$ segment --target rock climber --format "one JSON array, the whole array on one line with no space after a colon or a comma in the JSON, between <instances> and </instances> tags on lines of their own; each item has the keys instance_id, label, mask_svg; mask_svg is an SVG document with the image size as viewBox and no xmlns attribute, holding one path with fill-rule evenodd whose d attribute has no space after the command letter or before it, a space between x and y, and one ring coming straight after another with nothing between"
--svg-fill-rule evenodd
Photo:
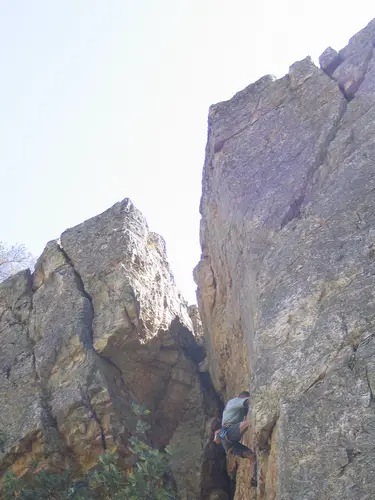
<instances>
[{"instance_id":1,"label":"rock climber","mask_svg":"<svg viewBox=\"0 0 375 500\"><path fill-rule=\"evenodd\" d=\"M246 417L248 412L249 406L248 406L250 394L248 391L242 391L238 396L228 401L223 412L222 419L222 427L215 432L214 439L215 443L221 443L227 455L231 455L250 459L254 466L252 485L256 487L256 477L255 454L251 449L241 443L240 442L244 433L248 430L249 423Z\"/></svg>"}]
</instances>

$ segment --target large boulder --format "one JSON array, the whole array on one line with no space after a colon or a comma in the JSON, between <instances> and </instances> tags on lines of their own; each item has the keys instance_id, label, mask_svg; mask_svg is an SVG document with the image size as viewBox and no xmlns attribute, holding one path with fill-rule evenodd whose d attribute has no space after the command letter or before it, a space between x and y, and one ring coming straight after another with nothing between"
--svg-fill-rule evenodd
<instances>
[{"instance_id":1,"label":"large boulder","mask_svg":"<svg viewBox=\"0 0 375 500\"><path fill-rule=\"evenodd\" d=\"M60 240L49 242L37 263L33 277L27 270L0 284L0 367L0 472L4 473L11 468L18 474L23 474L34 460L56 468L72 468L78 476L96 464L98 454L106 449L116 449L123 456L125 466L132 463L127 441L135 430L135 420L131 405L134 400L151 410L150 444L161 449L169 443L178 456L172 462L174 478L180 499L197 500L203 491L226 490L222 478L215 480L214 476L203 478L202 473L210 459L207 455L209 428L218 411L218 400L210 384L199 371L199 365L205 358L204 348L196 339L187 305L177 289L167 261L164 240L149 230L145 219L129 200L125 199L102 214L64 232ZM217 463L223 464L224 457L219 452Z\"/></svg>"}]
</instances>

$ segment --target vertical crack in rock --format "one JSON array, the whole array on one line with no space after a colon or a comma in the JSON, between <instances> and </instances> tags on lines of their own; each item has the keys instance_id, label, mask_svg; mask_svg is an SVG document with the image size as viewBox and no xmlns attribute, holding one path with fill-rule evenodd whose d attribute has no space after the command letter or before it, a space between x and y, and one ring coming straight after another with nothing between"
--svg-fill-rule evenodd
<instances>
[{"instance_id":1,"label":"vertical crack in rock","mask_svg":"<svg viewBox=\"0 0 375 500\"><path fill-rule=\"evenodd\" d=\"M83 402L87 409L89 410L91 418L95 421L99 428L101 440L101 446L104 452L107 448L105 436L105 432L102 425L101 421L96 412L91 402L91 400L88 392L84 391L82 387L80 387L80 391L82 399Z\"/></svg>"},{"instance_id":2,"label":"vertical crack in rock","mask_svg":"<svg viewBox=\"0 0 375 500\"><path fill-rule=\"evenodd\" d=\"M169 331L171 336L177 345L179 345L187 358L191 359L196 364L198 369L198 364L204 360L205 356L204 348L198 344L192 332L181 322L180 318L176 317L172 320Z\"/></svg>"},{"instance_id":3,"label":"vertical crack in rock","mask_svg":"<svg viewBox=\"0 0 375 500\"><path fill-rule=\"evenodd\" d=\"M35 380L38 381L40 380L39 375L37 371L36 364L36 358L34 346L34 343L30 336L29 327L28 325L26 332L26 335L30 346L32 358L32 362L33 370L35 374ZM33 298L33 293L31 296L31 301L29 314L29 318L32 312Z\"/></svg>"},{"instance_id":4,"label":"vertical crack in rock","mask_svg":"<svg viewBox=\"0 0 375 500\"><path fill-rule=\"evenodd\" d=\"M29 326L29 319L33 309L33 298L32 281L32 277L31 273L29 269L20 272L25 274L27 281L27 288L23 294L18 297L16 304L4 310L0 317L0 322L7 311L11 311L18 324L24 328L25 336L27 340L29 350L32 357L32 363L35 374L35 379L38 380L38 374L36 370L36 363L34 347L34 343L30 337ZM22 313L18 312L17 307L17 303L21 303L21 309L24 299L29 296L27 311L27 317L25 318L22 317ZM11 366L5 368L9 378Z\"/></svg>"},{"instance_id":5,"label":"vertical crack in rock","mask_svg":"<svg viewBox=\"0 0 375 500\"><path fill-rule=\"evenodd\" d=\"M89 347L104 361L109 365L115 369L120 378L121 383L123 388L128 395L132 396L132 392L125 382L121 369L117 366L113 360L96 351L94 347L93 338L93 330L92 326L95 313L92 298L88 293L85 288L83 281L80 275L77 270L76 270L72 261L60 243L59 248L67 262L71 267L74 272L78 289L87 300L90 306L90 310L88 319L86 314L85 318L87 321L87 326L89 330L91 339ZM126 310L126 314L128 314Z\"/></svg>"},{"instance_id":6,"label":"vertical crack in rock","mask_svg":"<svg viewBox=\"0 0 375 500\"><path fill-rule=\"evenodd\" d=\"M347 455L347 463L342 466L339 471L338 476L339 477L341 477L345 472L348 466L353 463L354 459L362 453L358 451L356 452L351 448L346 448L345 451Z\"/></svg>"},{"instance_id":7,"label":"vertical crack in rock","mask_svg":"<svg viewBox=\"0 0 375 500\"><path fill-rule=\"evenodd\" d=\"M209 264L210 270L212 274L212 285L214 293L212 302L211 309L213 310L215 306L217 298L217 283L214 271L211 264Z\"/></svg>"},{"instance_id":8,"label":"vertical crack in rock","mask_svg":"<svg viewBox=\"0 0 375 500\"><path fill-rule=\"evenodd\" d=\"M278 454L277 445L277 437L279 416L277 414L263 430L260 437L260 441L257 451L256 449L257 467L257 481L258 485L254 499L263 500L267 500L275 497L276 487L277 489L275 472L277 469Z\"/></svg>"},{"instance_id":9,"label":"vertical crack in rock","mask_svg":"<svg viewBox=\"0 0 375 500\"><path fill-rule=\"evenodd\" d=\"M258 108L259 103L260 99L260 95L258 101L252 114L252 117L249 123L242 127L234 133L214 143L213 156L216 154L221 152L225 144L232 139L240 135L251 127L256 123L257 123L259 119L265 117L269 113L273 112L280 108L284 103L283 101L277 106L269 110L262 112L262 110ZM263 88L262 92L265 90Z\"/></svg>"},{"instance_id":10,"label":"vertical crack in rock","mask_svg":"<svg viewBox=\"0 0 375 500\"><path fill-rule=\"evenodd\" d=\"M47 440L47 445L46 456L51 455L56 452L63 456L66 451L66 444L61 436L57 420L54 416L51 407L51 394L47 387L46 382L39 374L37 368L36 356L34 346L34 342L30 335L29 326L27 326L26 332L32 355L32 365L35 376L35 381L40 391L40 404L42 409L42 413L41 417L43 432ZM29 319L33 308L33 304L34 292L31 296L29 315Z\"/></svg>"},{"instance_id":11,"label":"vertical crack in rock","mask_svg":"<svg viewBox=\"0 0 375 500\"><path fill-rule=\"evenodd\" d=\"M305 195L307 187L307 183L306 182L305 188L299 197L294 200L291 204L289 208L282 221L281 222L280 229L282 229L290 222L294 219L300 217L301 213L301 208L305 198Z\"/></svg>"},{"instance_id":12,"label":"vertical crack in rock","mask_svg":"<svg viewBox=\"0 0 375 500\"><path fill-rule=\"evenodd\" d=\"M270 441L272 434L273 431L276 425L279 418L279 415L275 415L268 423L268 424L263 427L259 434L258 441L258 448L263 451L269 451L270 447Z\"/></svg>"},{"instance_id":13,"label":"vertical crack in rock","mask_svg":"<svg viewBox=\"0 0 375 500\"><path fill-rule=\"evenodd\" d=\"M374 403L374 396L372 390L371 384L368 372L368 368L366 365L365 372L366 379L369 389L370 395L370 399L369 403L372 404Z\"/></svg>"},{"instance_id":14,"label":"vertical crack in rock","mask_svg":"<svg viewBox=\"0 0 375 500\"><path fill-rule=\"evenodd\" d=\"M36 390L35 398L41 400L42 398L40 390L39 378L37 373L34 347L29 330L29 321L33 306L32 301L33 296L32 285L32 278L30 270L24 270L12 276L0 284L1 291L0 298L0 305L4 308L0 317L0 330L3 344L0 349L0 359L3 364L0 368L7 383L0 383L0 399L3 412L0 419L0 429L1 447L0 452L4 454L0 463L0 470L3 471L12 463L12 459L20 454L15 450L18 439L17 431L20 424L30 436L38 434L32 424L28 427L28 422L24 421L22 411L11 414L13 401L22 409L22 398L31 396L26 392ZM24 381L20 381L20 372L22 377L24 371L28 374L27 380L31 386L24 390ZM28 368L31 360L31 370L29 374ZM20 382L22 387L17 386ZM14 401L12 396L14 391Z\"/></svg>"},{"instance_id":15,"label":"vertical crack in rock","mask_svg":"<svg viewBox=\"0 0 375 500\"><path fill-rule=\"evenodd\" d=\"M37 368L37 362L35 348L35 343L30 334L30 322L34 307L34 295L31 271L25 270L13 276L15 283L14 288L18 289L17 280L23 276L25 280L25 290L9 308L17 326L21 328L22 334L17 336L15 342L9 342L15 349L19 349L18 353L14 359L10 360L6 368L6 377L14 388L17 412L14 416L14 421L5 421L5 429L10 429L11 438L8 443L8 447L2 450L3 456L0 465L0 469L3 471L15 462L22 461L23 455L31 453L39 460L43 462L48 461L50 457L68 455L65 444L59 433L57 422L53 415L51 408L51 396L46 385L46 380L40 377ZM13 401L12 394L8 393L6 400L2 402L2 409L7 416L7 407L11 408ZM17 394L23 390L23 383L27 386L23 401L17 398ZM20 425L24 435L17 435L11 427ZM29 361L31 361L31 373L28 375ZM27 469L27 461L24 465ZM4 423L0 422L2 428ZM26 342L24 344L22 336Z\"/></svg>"},{"instance_id":16,"label":"vertical crack in rock","mask_svg":"<svg viewBox=\"0 0 375 500\"><path fill-rule=\"evenodd\" d=\"M307 174L305 182L302 188L302 191L298 197L293 201L281 222L280 229L282 229L290 222L295 219L300 217L301 215L302 206L307 204L310 200L307 199L308 190L312 188L312 183L315 173L326 161L330 145L336 137L339 130L342 119L347 109L347 101L343 100L336 119L332 124L331 128L323 140L318 152L315 163L310 168Z\"/></svg>"},{"instance_id":17,"label":"vertical crack in rock","mask_svg":"<svg viewBox=\"0 0 375 500\"><path fill-rule=\"evenodd\" d=\"M35 379L37 381L39 381L39 375L36 368L36 359L34 347L34 342L30 336L30 331L29 322L33 309L33 299L34 293L32 287L32 275L30 271L31 270L27 270L28 280L28 285L29 289L28 292L30 295L30 300L27 315L27 319L22 321L22 317L16 311L12 311L19 323L23 325L25 329L25 333L32 358L32 365L34 373ZM22 299L22 296L19 298Z\"/></svg>"}]
</instances>

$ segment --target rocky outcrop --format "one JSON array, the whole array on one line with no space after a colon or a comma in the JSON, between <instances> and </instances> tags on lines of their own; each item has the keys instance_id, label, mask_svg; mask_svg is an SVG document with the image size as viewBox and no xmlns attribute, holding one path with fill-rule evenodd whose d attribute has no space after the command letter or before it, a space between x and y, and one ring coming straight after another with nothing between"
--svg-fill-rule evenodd
<instances>
[{"instance_id":1,"label":"rocky outcrop","mask_svg":"<svg viewBox=\"0 0 375 500\"><path fill-rule=\"evenodd\" d=\"M253 432L248 439L258 453L258 490L251 489L246 465L242 464L237 472L237 499L320 500L351 500L372 498L375 487L375 410L374 401L375 379L374 301L375 169L375 20L365 28L351 39L347 47L338 53L330 48L321 56L319 69L309 58L291 65L289 74L278 80L266 76L237 94L231 100L211 106L203 181L201 234L202 258L195 271L200 311L205 331L209 368L215 388L226 399L249 386L251 391L251 421Z\"/></svg>"},{"instance_id":2,"label":"rocky outcrop","mask_svg":"<svg viewBox=\"0 0 375 500\"><path fill-rule=\"evenodd\" d=\"M198 369L205 356L204 348L194 334L187 306L177 290L166 259L165 244L161 237L149 231L145 219L129 200L124 200L102 214L62 234L60 241L48 242L32 276L28 270L17 274L0 285L0 439L0 471L4 474L9 468L21 475L34 460L58 468L71 467L78 474L91 468L96 462L98 453L106 449L117 449L123 457L125 465L130 462L127 444L135 424L131 404L134 400L151 410L152 422L149 438L152 445L161 449L168 444L176 450L178 459L173 461L173 471L180 498L195 500L204 493L205 498L218 491L225 499L229 481L225 474L217 475L211 461L223 469L225 460L218 447L213 456L207 443L210 436L210 428L218 414L218 401L210 383Z\"/></svg>"}]
</instances>

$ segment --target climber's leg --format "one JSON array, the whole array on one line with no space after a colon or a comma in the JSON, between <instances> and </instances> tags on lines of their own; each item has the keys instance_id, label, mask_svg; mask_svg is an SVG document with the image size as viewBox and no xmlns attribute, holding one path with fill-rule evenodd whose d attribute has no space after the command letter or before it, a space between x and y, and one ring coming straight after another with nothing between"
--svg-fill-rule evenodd
<instances>
[{"instance_id":1,"label":"climber's leg","mask_svg":"<svg viewBox=\"0 0 375 500\"><path fill-rule=\"evenodd\" d=\"M237 456L243 458L250 458L254 457L254 453L251 449L237 441L233 441L235 442L231 442L231 447L233 456Z\"/></svg>"},{"instance_id":2,"label":"climber's leg","mask_svg":"<svg viewBox=\"0 0 375 500\"><path fill-rule=\"evenodd\" d=\"M245 433L249 426L249 422L248 420L244 420L244 421L240 423L240 430L241 436Z\"/></svg>"},{"instance_id":3,"label":"climber's leg","mask_svg":"<svg viewBox=\"0 0 375 500\"><path fill-rule=\"evenodd\" d=\"M228 441L227 439L223 439L222 444L227 455L232 456L244 458L248 458L250 462L250 472L252 476L250 485L253 487L257 487L257 471L256 458L255 454L251 449L237 441Z\"/></svg>"},{"instance_id":4,"label":"climber's leg","mask_svg":"<svg viewBox=\"0 0 375 500\"><path fill-rule=\"evenodd\" d=\"M248 420L228 426L227 430L226 437L223 441L228 443L224 448L230 448L231 453L235 456L238 456L244 458L249 458L254 455L251 449L244 445L240 443L243 435L248 428Z\"/></svg>"},{"instance_id":5,"label":"climber's leg","mask_svg":"<svg viewBox=\"0 0 375 500\"><path fill-rule=\"evenodd\" d=\"M250 473L252 478L251 481L251 486L256 487L257 485L257 472L256 455L251 449L244 445L238 442L230 442L230 452L233 456L237 456L243 458L248 458L250 462Z\"/></svg>"}]
</instances>

